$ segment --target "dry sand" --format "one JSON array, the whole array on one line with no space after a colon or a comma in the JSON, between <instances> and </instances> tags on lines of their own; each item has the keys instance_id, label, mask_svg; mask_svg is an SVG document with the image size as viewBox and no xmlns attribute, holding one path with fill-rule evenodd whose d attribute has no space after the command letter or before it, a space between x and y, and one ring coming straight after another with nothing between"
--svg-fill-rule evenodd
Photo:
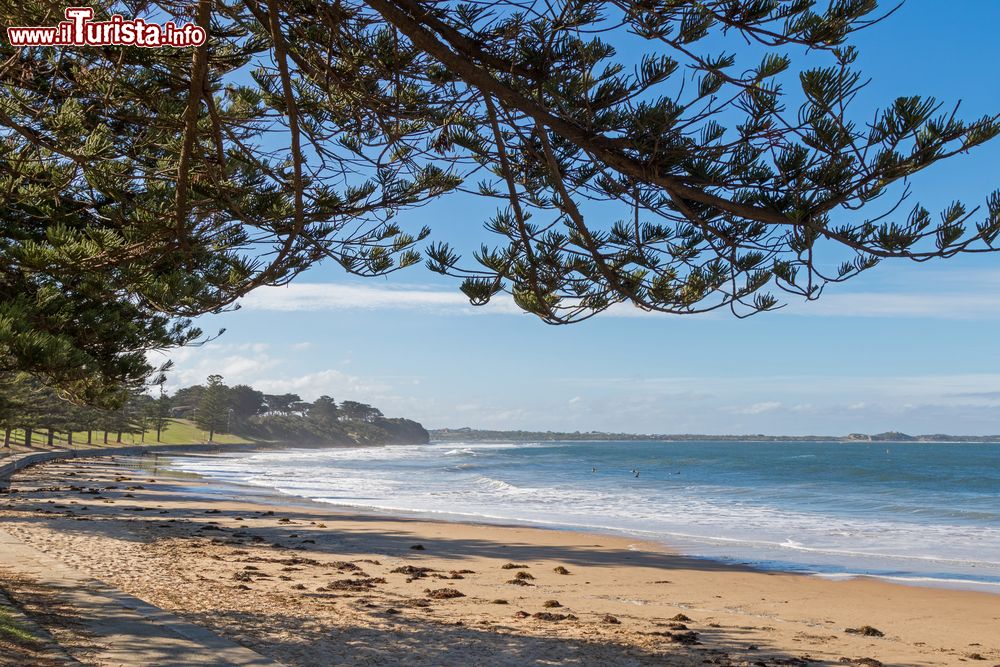
<instances>
[{"instance_id":1,"label":"dry sand","mask_svg":"<svg viewBox=\"0 0 1000 667\"><path fill-rule=\"evenodd\" d=\"M872 580L832 581L800 575L768 573L679 556L661 546L615 537L553 530L437 522L338 512L324 506L237 487L226 487L155 468L151 458L57 462L37 467L15 477L12 494L0 497L0 520L7 531L71 566L288 665L823 665L1000 665L1000 596L976 592L909 587ZM884 637L847 632L866 625L881 631Z\"/></svg>"}]
</instances>

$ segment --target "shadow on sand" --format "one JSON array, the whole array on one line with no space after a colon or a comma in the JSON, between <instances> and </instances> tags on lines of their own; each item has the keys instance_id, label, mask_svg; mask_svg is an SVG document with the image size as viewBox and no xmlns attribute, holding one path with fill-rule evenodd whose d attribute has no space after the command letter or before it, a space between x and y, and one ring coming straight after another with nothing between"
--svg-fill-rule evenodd
<instances>
[{"instance_id":1,"label":"shadow on sand","mask_svg":"<svg viewBox=\"0 0 1000 667\"><path fill-rule=\"evenodd\" d=\"M249 508L277 500L249 487L198 497L172 480L145 482L140 478L150 471L122 470L122 474L134 476L131 482L117 483L98 469L71 478L58 478L54 468L51 475L35 477L34 483L60 485L60 491L24 487L13 494L19 508L37 513L19 521L46 523L66 534L95 535L144 542L166 539L203 538L223 545L272 547L294 555L335 554L341 558L374 553L403 558L430 557L458 562L475 556L520 561L554 560L571 565L629 565L661 569L667 578L671 570L748 571L747 567L650 551L636 551L599 544L600 537L579 533L579 544L551 546L481 539L417 536L405 527L426 520L336 513L319 503L287 504L296 500L280 497L272 511ZM223 609L206 612L175 610L184 619L223 632L239 626L241 635L229 637L261 653L287 664L313 665L301 656L322 649L323 665L551 665L723 665L727 666L838 665L752 645L746 631L733 627L697 627L700 644L686 647L663 633L648 643L656 649L622 645L603 635L592 640L561 636L558 622L546 636L529 635L515 624L484 628L419 618L419 614L390 615L384 605L366 603L363 594L349 603L374 607L365 612L385 622L372 625L333 626L310 622L310 617L274 612L253 613ZM332 532L316 526L326 516L351 526L347 531ZM284 521L281 525L232 525L236 518ZM124 498L126 484L142 483L141 498ZM189 505L161 514L157 504L189 500ZM217 510L212 499L236 503L233 509ZM66 491L66 484L80 485L80 491ZM412 550L419 540L421 551Z\"/></svg>"}]
</instances>

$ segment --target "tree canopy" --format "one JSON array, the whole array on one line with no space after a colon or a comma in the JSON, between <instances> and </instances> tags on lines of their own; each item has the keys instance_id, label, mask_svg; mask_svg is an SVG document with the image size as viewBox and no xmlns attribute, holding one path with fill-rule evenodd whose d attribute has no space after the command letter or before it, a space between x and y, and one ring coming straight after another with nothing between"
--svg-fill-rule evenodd
<instances>
[{"instance_id":1,"label":"tree canopy","mask_svg":"<svg viewBox=\"0 0 1000 667\"><path fill-rule=\"evenodd\" d=\"M349 420L366 421L371 422L384 416L379 409L367 404L353 401L343 401L339 407L339 413Z\"/></svg>"},{"instance_id":2,"label":"tree canopy","mask_svg":"<svg viewBox=\"0 0 1000 667\"><path fill-rule=\"evenodd\" d=\"M413 0L259 0L103 2L96 12L194 20L211 35L204 45L189 50L118 47L10 48L0 50L0 227L0 371L31 371L79 399L112 404L151 373L147 351L188 343L202 336L189 318L227 308L256 286L285 284L318 260L330 257L348 272L370 277L426 261L432 270L462 278L461 288L474 305L509 292L520 307L550 323L576 322L623 302L650 311L685 314L726 307L739 317L779 307L779 291L813 300L827 283L846 280L888 258L926 259L993 250L1000 227L1000 195L985 193L982 204L955 202L936 214L907 199L906 177L994 138L1000 130L997 116L962 121L954 105L915 95L886 100L881 108L858 108L855 98L865 83L851 35L892 15L873 0L698 0L522 3ZM482 247L468 259L448 245L449 229L413 228L405 212L430 200L461 191L496 201ZM46 0L0 9L5 25L51 25L61 19L62 5Z\"/></svg>"},{"instance_id":3,"label":"tree canopy","mask_svg":"<svg viewBox=\"0 0 1000 667\"><path fill-rule=\"evenodd\" d=\"M316 399L308 409L307 413L309 418L320 422L334 422L338 420L339 416L339 410L337 405L333 398L323 395Z\"/></svg>"},{"instance_id":4,"label":"tree canopy","mask_svg":"<svg viewBox=\"0 0 1000 667\"><path fill-rule=\"evenodd\" d=\"M227 430L230 423L231 397L229 388L224 385L222 376L214 374L207 377L207 384L194 414L194 421L201 428L209 433L208 440L212 441L216 431L222 432Z\"/></svg>"},{"instance_id":5,"label":"tree canopy","mask_svg":"<svg viewBox=\"0 0 1000 667\"><path fill-rule=\"evenodd\" d=\"M164 429L174 439L192 437L189 430L174 423L180 420L191 420L212 442L220 432L245 438L305 444L375 444L428 442L428 434L419 423L403 418L386 418L380 409L364 403L344 401L341 408L329 395L321 395L313 402L303 401L295 394L268 395L245 384L227 386L220 374L209 375L205 384L178 388L171 397L159 385L157 397L138 390L131 392L123 405L115 409L103 409L78 405L63 399L53 390L35 378L22 374L18 379L0 378L0 429L3 433L0 449L37 444L40 436L49 445L74 446L74 432L77 444L93 444L94 431L103 432L103 443L108 444L110 433L117 444L127 434L143 442L154 433L156 442L160 442ZM280 411L268 406L267 399L284 401L284 410Z\"/></svg>"},{"instance_id":6,"label":"tree canopy","mask_svg":"<svg viewBox=\"0 0 1000 667\"><path fill-rule=\"evenodd\" d=\"M298 394L290 393L284 394L265 394L263 397L267 412L275 412L285 414L289 413L293 411L292 406L303 402Z\"/></svg>"},{"instance_id":7,"label":"tree canopy","mask_svg":"<svg viewBox=\"0 0 1000 667\"><path fill-rule=\"evenodd\" d=\"M265 404L264 396L263 392L254 389L247 385L237 385L230 388L230 404L233 410L233 414L236 419L244 421L249 418L262 412Z\"/></svg>"}]
</instances>

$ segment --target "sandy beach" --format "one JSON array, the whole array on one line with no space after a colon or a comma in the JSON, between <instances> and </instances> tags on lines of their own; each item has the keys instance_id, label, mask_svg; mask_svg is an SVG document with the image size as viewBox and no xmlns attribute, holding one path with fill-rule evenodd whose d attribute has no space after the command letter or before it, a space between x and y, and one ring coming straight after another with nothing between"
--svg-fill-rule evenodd
<instances>
[{"instance_id":1,"label":"sandy beach","mask_svg":"<svg viewBox=\"0 0 1000 667\"><path fill-rule=\"evenodd\" d=\"M15 536L80 571L287 665L806 665L1000 665L1000 596L979 592L911 587L872 580L831 581L811 576L763 572L679 555L660 545L611 536L513 526L504 527L408 519L350 513L249 488L223 486L161 469L151 457L64 461L38 466L14 477L11 494L0 497L0 523ZM32 584L0 573L0 581L15 600L32 609ZM64 642L86 663L86 640ZM71 630L54 627L56 637Z\"/></svg>"}]
</instances>

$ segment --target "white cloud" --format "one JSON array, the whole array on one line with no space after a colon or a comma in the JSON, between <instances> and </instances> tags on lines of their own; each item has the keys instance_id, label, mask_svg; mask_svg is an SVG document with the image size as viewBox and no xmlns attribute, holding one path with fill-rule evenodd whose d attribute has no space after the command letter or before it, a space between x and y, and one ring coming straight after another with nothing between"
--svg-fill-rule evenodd
<instances>
[{"instance_id":1,"label":"white cloud","mask_svg":"<svg viewBox=\"0 0 1000 667\"><path fill-rule=\"evenodd\" d=\"M753 415L776 411L782 407L782 403L777 401L767 401L765 402L759 402L735 411L742 414Z\"/></svg>"},{"instance_id":2,"label":"white cloud","mask_svg":"<svg viewBox=\"0 0 1000 667\"><path fill-rule=\"evenodd\" d=\"M272 372L281 362L268 354L269 345L261 343L233 344L209 343L204 345L183 347L170 351L169 356L174 363L174 369L168 373L167 388L172 390L185 386L204 383L207 377L212 374L221 374L228 385L247 384ZM152 363L158 364L164 361L158 352L150 357Z\"/></svg>"},{"instance_id":3,"label":"white cloud","mask_svg":"<svg viewBox=\"0 0 1000 667\"><path fill-rule=\"evenodd\" d=\"M463 315L481 314L526 315L507 294L499 294L484 306L472 306L466 296L457 289L443 289L414 285L400 286L327 283L292 283L286 286L258 288L240 301L241 308L248 310L281 312L302 311L322 311L355 309L372 310L404 310ZM670 317L662 313L644 311L628 303L620 303L612 306L600 315L607 317ZM700 316L684 316L687 319Z\"/></svg>"},{"instance_id":4,"label":"white cloud","mask_svg":"<svg viewBox=\"0 0 1000 667\"><path fill-rule=\"evenodd\" d=\"M295 392L306 398L313 399L320 395L338 392L343 396L353 397L363 395L370 397L384 392L389 388L386 383L366 381L335 369L328 369L293 377L282 377L279 370L287 365L286 359L273 356L271 346L264 343L225 344L220 343L209 343L204 345L179 348L171 351L169 355L174 362L174 369L168 374L167 389L171 391L184 386L203 384L210 373L222 375L227 385L248 384L267 393ZM163 360L157 357L151 360L155 363ZM300 346L292 346L297 350L306 349Z\"/></svg>"},{"instance_id":5,"label":"white cloud","mask_svg":"<svg viewBox=\"0 0 1000 667\"><path fill-rule=\"evenodd\" d=\"M259 288L241 300L241 306L248 310L280 312L299 311L322 311L356 309L373 310L404 310L463 315L478 314L525 315L509 295L499 294L484 306L472 306L459 290L416 285L395 286L330 283L293 283L288 286ZM962 293L958 291L948 293L888 291L884 292L828 292L815 302L790 301L779 313L800 316L867 318L872 317L904 317L946 319L994 319L1000 317L1000 293ZM671 317L680 320L725 316L720 312L713 314L674 316L641 310L627 303L612 305L601 317Z\"/></svg>"},{"instance_id":6,"label":"white cloud","mask_svg":"<svg viewBox=\"0 0 1000 667\"><path fill-rule=\"evenodd\" d=\"M850 317L907 317L958 320L993 319L1000 317L1000 294L923 293L879 292L828 293L815 302L794 304L783 311L789 314L800 316Z\"/></svg>"},{"instance_id":7,"label":"white cloud","mask_svg":"<svg viewBox=\"0 0 1000 667\"><path fill-rule=\"evenodd\" d=\"M327 369L321 371L293 377L277 378L259 378L253 383L254 387L266 393L296 393L306 400L313 400L321 395L330 395L339 400L346 398L353 400L370 401L385 396L392 389L390 384L376 380L366 380L347 374L335 369Z\"/></svg>"},{"instance_id":8,"label":"white cloud","mask_svg":"<svg viewBox=\"0 0 1000 667\"><path fill-rule=\"evenodd\" d=\"M467 299L458 289L447 291L417 286L397 287L328 283L293 283L282 287L265 287L254 291L241 301L241 307L250 310L275 311L316 311L350 309L389 309L422 310L436 312L521 314L510 297L500 295L483 307L472 307Z\"/></svg>"}]
</instances>

